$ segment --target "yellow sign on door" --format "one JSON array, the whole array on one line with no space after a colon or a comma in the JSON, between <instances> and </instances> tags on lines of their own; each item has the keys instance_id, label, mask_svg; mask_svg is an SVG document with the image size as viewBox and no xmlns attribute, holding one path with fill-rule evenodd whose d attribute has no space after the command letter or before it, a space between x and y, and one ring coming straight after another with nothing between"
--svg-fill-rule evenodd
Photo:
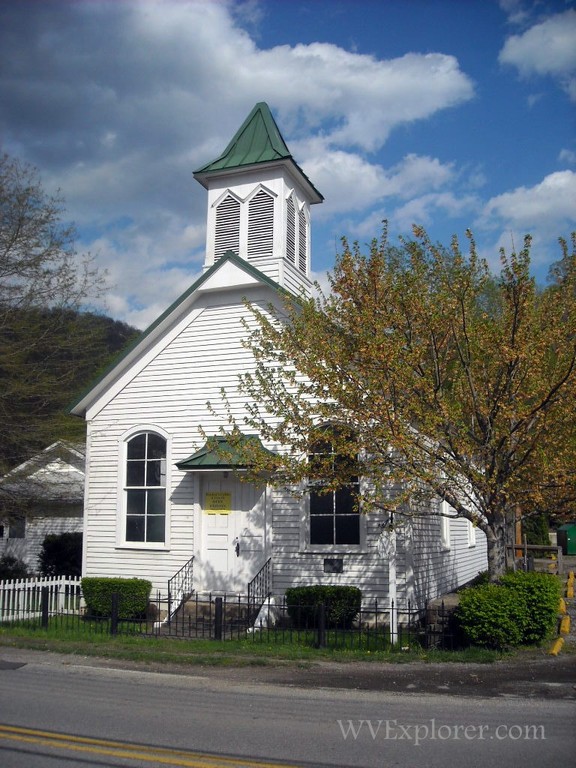
<instances>
[{"instance_id":1,"label":"yellow sign on door","mask_svg":"<svg viewBox=\"0 0 576 768\"><path fill-rule=\"evenodd\" d=\"M208 514L229 514L232 510L232 494L229 492L206 492L204 510Z\"/></svg>"}]
</instances>

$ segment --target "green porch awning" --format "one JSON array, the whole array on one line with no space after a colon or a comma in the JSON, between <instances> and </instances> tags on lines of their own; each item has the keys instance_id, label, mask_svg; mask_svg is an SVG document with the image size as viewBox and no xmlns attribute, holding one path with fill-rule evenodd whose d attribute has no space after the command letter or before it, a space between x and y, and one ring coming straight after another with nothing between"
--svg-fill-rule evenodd
<instances>
[{"instance_id":1,"label":"green porch awning","mask_svg":"<svg viewBox=\"0 0 576 768\"><path fill-rule=\"evenodd\" d=\"M253 450L261 450L271 455L275 454L263 446L259 438L255 435L242 435L241 437L232 439L224 436L216 436L209 439L202 448L183 460L175 464L179 469L187 471L216 469L225 470L245 469L248 465L245 460L244 449Z\"/></svg>"}]
</instances>

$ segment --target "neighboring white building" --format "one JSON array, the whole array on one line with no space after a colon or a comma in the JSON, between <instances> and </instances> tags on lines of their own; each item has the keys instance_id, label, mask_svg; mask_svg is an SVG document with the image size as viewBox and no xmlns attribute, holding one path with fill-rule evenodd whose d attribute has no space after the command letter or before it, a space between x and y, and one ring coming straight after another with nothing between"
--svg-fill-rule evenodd
<instances>
[{"instance_id":1,"label":"neighboring white building","mask_svg":"<svg viewBox=\"0 0 576 768\"><path fill-rule=\"evenodd\" d=\"M83 517L85 448L83 444L74 444L64 441L57 441L8 473L0 479L0 556L10 555L24 561L31 571L36 572L39 566L38 559L46 535L83 531ZM2 519L2 508L12 508L14 500L23 514Z\"/></svg>"},{"instance_id":2,"label":"neighboring white building","mask_svg":"<svg viewBox=\"0 0 576 768\"><path fill-rule=\"evenodd\" d=\"M142 335L75 405L72 412L87 419L87 449L83 572L88 575L140 577L152 580L155 589L165 593L168 579L193 558L194 588L199 591L246 591L248 584L268 561L275 595L291 586L315 583L358 585L365 598L423 601L464 583L486 568L486 544L482 533L472 542L466 520L451 520L446 526L439 517L416 522L395 535L394 546L383 540L378 515L358 515L338 497L319 505L317 500L299 499L277 489L241 483L230 466L207 448L200 432L217 437L226 419L215 416L206 402L218 407L223 387L239 424L245 411L245 398L237 392L238 374L255 368L251 353L241 344L246 332L241 321L249 316L244 300L261 307L281 303L280 289L296 292L310 288L310 208L324 199L292 158L266 103L255 107L221 156L194 174L208 192L206 257L202 276Z\"/></svg>"}]
</instances>

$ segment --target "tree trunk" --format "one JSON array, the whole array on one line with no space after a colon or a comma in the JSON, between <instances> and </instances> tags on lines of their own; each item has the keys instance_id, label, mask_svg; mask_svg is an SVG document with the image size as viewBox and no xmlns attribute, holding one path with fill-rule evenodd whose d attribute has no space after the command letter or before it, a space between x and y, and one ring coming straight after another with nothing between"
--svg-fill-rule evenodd
<instances>
[{"instance_id":1,"label":"tree trunk","mask_svg":"<svg viewBox=\"0 0 576 768\"><path fill-rule=\"evenodd\" d=\"M488 564L489 582L495 582L505 573L506 567L506 548L505 525L491 527L487 532L487 546Z\"/></svg>"}]
</instances>

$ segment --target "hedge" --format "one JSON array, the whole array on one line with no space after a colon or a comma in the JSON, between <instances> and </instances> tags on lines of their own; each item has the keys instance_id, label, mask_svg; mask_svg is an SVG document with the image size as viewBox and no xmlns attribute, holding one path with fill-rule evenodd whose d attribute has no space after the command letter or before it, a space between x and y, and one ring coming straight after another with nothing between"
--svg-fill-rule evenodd
<instances>
[{"instance_id":1,"label":"hedge","mask_svg":"<svg viewBox=\"0 0 576 768\"><path fill-rule=\"evenodd\" d=\"M545 573L529 572L515 572L503 576L498 584L483 585L466 589L460 595L460 603L455 613L455 619L464 636L469 643L490 648L502 649L507 646L514 646L537 643L545 639L555 627L561 593L561 585L556 577Z\"/></svg>"},{"instance_id":2,"label":"hedge","mask_svg":"<svg viewBox=\"0 0 576 768\"><path fill-rule=\"evenodd\" d=\"M460 602L455 612L455 619L465 638L470 644L495 649L518 645L522 642L525 607L513 592L495 584L487 584L464 590L460 596Z\"/></svg>"},{"instance_id":3,"label":"hedge","mask_svg":"<svg viewBox=\"0 0 576 768\"><path fill-rule=\"evenodd\" d=\"M499 583L505 588L512 591L518 600L522 602L525 607L522 629L522 643L530 644L539 642L547 638L555 627L557 622L559 601L562 593L561 582L553 575L544 573L520 571L503 576Z\"/></svg>"},{"instance_id":4,"label":"hedge","mask_svg":"<svg viewBox=\"0 0 576 768\"><path fill-rule=\"evenodd\" d=\"M349 628L359 613L361 605L361 590L355 587L349 586L314 585L286 589L286 598L288 613L294 626L298 628L313 628L317 623L318 606L322 604L326 605L326 623L327 627Z\"/></svg>"},{"instance_id":5,"label":"hedge","mask_svg":"<svg viewBox=\"0 0 576 768\"><path fill-rule=\"evenodd\" d=\"M145 616L152 587L151 581L134 578L130 579L98 577L82 577L82 593L87 606L87 616L92 617L107 617L111 616L112 596L116 592L119 597L118 604L119 608L118 619L138 619Z\"/></svg>"}]
</instances>

